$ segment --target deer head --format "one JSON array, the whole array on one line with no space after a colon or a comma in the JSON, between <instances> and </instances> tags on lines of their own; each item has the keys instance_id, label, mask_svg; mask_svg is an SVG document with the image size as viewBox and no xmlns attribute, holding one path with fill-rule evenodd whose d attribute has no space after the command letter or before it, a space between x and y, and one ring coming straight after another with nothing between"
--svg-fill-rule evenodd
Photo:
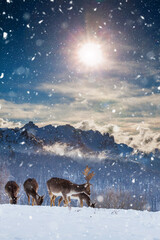
<instances>
[{"instance_id":1,"label":"deer head","mask_svg":"<svg viewBox=\"0 0 160 240\"><path fill-rule=\"evenodd\" d=\"M35 200L37 205L42 205L45 195L41 196L37 195L36 200Z\"/></svg>"},{"instance_id":2,"label":"deer head","mask_svg":"<svg viewBox=\"0 0 160 240\"><path fill-rule=\"evenodd\" d=\"M95 208L96 207L96 203L92 203L91 202L90 207Z\"/></svg>"}]
</instances>

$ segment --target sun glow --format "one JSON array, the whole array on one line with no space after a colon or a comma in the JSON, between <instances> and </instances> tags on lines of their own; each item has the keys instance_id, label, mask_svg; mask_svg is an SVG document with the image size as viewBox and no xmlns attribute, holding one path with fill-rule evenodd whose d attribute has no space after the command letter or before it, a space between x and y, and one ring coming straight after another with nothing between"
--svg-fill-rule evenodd
<instances>
[{"instance_id":1,"label":"sun glow","mask_svg":"<svg viewBox=\"0 0 160 240\"><path fill-rule=\"evenodd\" d=\"M80 62L89 67L95 67L99 66L102 62L103 61L102 50L100 45L92 42L88 42L90 43L87 43L81 46L79 50L78 51L78 55Z\"/></svg>"}]
</instances>

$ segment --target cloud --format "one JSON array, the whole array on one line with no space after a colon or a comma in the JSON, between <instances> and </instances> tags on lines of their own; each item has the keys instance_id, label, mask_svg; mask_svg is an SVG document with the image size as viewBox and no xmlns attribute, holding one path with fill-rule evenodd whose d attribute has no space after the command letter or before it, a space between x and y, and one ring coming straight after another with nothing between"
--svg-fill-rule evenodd
<instances>
[{"instance_id":1,"label":"cloud","mask_svg":"<svg viewBox=\"0 0 160 240\"><path fill-rule=\"evenodd\" d=\"M26 122L31 120L41 125L52 124L62 125L63 124L70 124L85 129L89 128L113 134L118 143L123 142L133 147L145 150L147 146L147 149L159 148L159 142L157 142L158 135L152 136L156 132L160 129L160 112L159 93L154 93L152 89L145 88L141 89L133 83L121 81L121 77L116 76L112 77L106 77L98 75L90 74L90 76L81 76L73 80L61 81L57 81L57 83L47 82L38 84L34 89L40 93L45 93L50 94L52 91L52 95L49 102L45 105L40 103L36 104L31 103L17 104L13 102L2 99L0 101L0 116L10 122L14 120L19 121ZM137 131L138 127L151 129L143 136ZM153 140L151 145L147 144L149 135L151 135ZM8 123L8 127L15 124Z\"/></svg>"},{"instance_id":2,"label":"cloud","mask_svg":"<svg viewBox=\"0 0 160 240\"><path fill-rule=\"evenodd\" d=\"M43 119L47 116L48 112L48 107L44 105L40 104L33 104L27 103L21 104L17 104L10 101L7 101L3 99L1 99L0 102L0 106L1 112L0 112L3 117L3 118L8 119L22 120L24 121L38 119Z\"/></svg>"},{"instance_id":3,"label":"cloud","mask_svg":"<svg viewBox=\"0 0 160 240\"><path fill-rule=\"evenodd\" d=\"M82 116L87 111L89 116L93 115L95 112L95 116L92 118L96 121L99 120L99 116L97 120L96 115L101 115L102 123L105 117L107 122L111 117L115 122L115 119L120 119L138 117L144 118L144 120L153 116L158 116L160 113L160 105L158 99L159 95L154 93L149 89L140 89L132 84L121 82L117 78L113 79L103 79L97 78L94 82L87 79L82 79L78 81L68 82L57 84L47 83L43 83L36 88L40 91L48 92L53 88L55 93L60 95L67 99L68 97L73 98L68 105L68 111L72 112ZM63 109L64 109L63 105L59 105ZM76 114L72 114L72 117ZM83 120L87 118L83 118Z\"/></svg>"},{"instance_id":4,"label":"cloud","mask_svg":"<svg viewBox=\"0 0 160 240\"><path fill-rule=\"evenodd\" d=\"M130 92L131 96L137 93L137 89L132 85L127 84L129 83L124 83L120 81L116 78L107 78L103 79L102 77L94 77L94 75L89 76L91 77L85 78L81 78L77 80L71 82L65 81L67 82L58 83L58 84L47 82L49 83L42 83L37 86L36 89L37 90L48 93L51 91L54 91L54 93L60 94L64 97L71 97L78 101L82 101L83 99L99 101L97 100L108 100L110 99L117 100L118 97L122 97L128 95L129 95L128 90L130 87L132 90L132 92Z\"/></svg>"},{"instance_id":5,"label":"cloud","mask_svg":"<svg viewBox=\"0 0 160 240\"><path fill-rule=\"evenodd\" d=\"M50 99L50 103L46 104L32 104L30 103L18 104L1 99L0 101L1 115L3 119L9 119L9 121L18 120L23 122L32 121L40 123L41 125L52 124L57 124L57 125L69 123L70 124L74 124L85 121L94 122L99 125L104 126L110 131L113 126L117 126L128 132L136 132L136 130L132 128L133 125L143 123L148 124L148 127L155 131L159 129L160 104L158 100L159 96L158 94L153 94L151 89L140 89L132 84L124 83L120 81L116 78L112 79L102 79L97 77L94 81L90 81L90 79L81 79L74 81L55 84L49 83L42 83L35 87L37 91L48 93L51 91L58 95L60 99L71 99L68 101L55 101L54 94Z\"/></svg>"},{"instance_id":6,"label":"cloud","mask_svg":"<svg viewBox=\"0 0 160 240\"><path fill-rule=\"evenodd\" d=\"M135 124L137 123L128 124L125 129L114 124L107 124L102 126L97 124L93 121L83 121L75 125L76 128L79 128L83 130L89 130L91 129L96 131L97 130L104 134L108 132L111 135L113 135L116 143L124 143L133 148L136 150L136 149L140 150L144 152L153 152L156 148L160 150L160 133L154 131L149 128L149 124L143 122L139 124L140 123ZM160 124L160 120L159 118L159 122Z\"/></svg>"},{"instance_id":7,"label":"cloud","mask_svg":"<svg viewBox=\"0 0 160 240\"><path fill-rule=\"evenodd\" d=\"M55 143L54 145L46 146L43 147L43 149L51 154L62 156L69 157L73 159L81 161L88 160L94 162L94 161L97 162L97 160L100 161L102 161L106 159L106 155L105 152L96 153L90 152L85 152L81 149L79 148L75 148L64 143Z\"/></svg>"},{"instance_id":8,"label":"cloud","mask_svg":"<svg viewBox=\"0 0 160 240\"><path fill-rule=\"evenodd\" d=\"M85 120L85 121L80 122L74 125L75 128L78 128L85 131L89 130L93 129L92 130L101 132L102 134L107 133L112 134L122 131L119 129L121 128L117 126L117 125L109 123L110 124L106 124L102 126L95 123L94 120L89 121Z\"/></svg>"},{"instance_id":9,"label":"cloud","mask_svg":"<svg viewBox=\"0 0 160 240\"><path fill-rule=\"evenodd\" d=\"M2 118L0 118L0 128L12 128L21 127L22 126L20 122L18 122L8 121L7 119L5 120Z\"/></svg>"},{"instance_id":10,"label":"cloud","mask_svg":"<svg viewBox=\"0 0 160 240\"><path fill-rule=\"evenodd\" d=\"M160 150L160 133L156 132L154 132L150 129L148 128L141 127L137 128L137 134L130 134L124 133L114 134L116 142L122 142L135 149L141 150L141 151L149 153L150 152L154 152L154 151L156 148Z\"/></svg>"}]
</instances>

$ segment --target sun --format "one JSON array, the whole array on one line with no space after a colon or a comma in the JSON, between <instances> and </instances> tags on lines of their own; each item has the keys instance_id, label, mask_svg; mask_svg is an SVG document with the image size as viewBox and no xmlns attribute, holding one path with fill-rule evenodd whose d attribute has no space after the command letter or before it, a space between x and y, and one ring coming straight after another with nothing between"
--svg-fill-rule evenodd
<instances>
[{"instance_id":1,"label":"sun","mask_svg":"<svg viewBox=\"0 0 160 240\"><path fill-rule=\"evenodd\" d=\"M89 67L98 67L103 61L102 50L100 45L96 43L92 42L88 42L81 46L80 47L78 50L78 57L80 62Z\"/></svg>"}]
</instances>

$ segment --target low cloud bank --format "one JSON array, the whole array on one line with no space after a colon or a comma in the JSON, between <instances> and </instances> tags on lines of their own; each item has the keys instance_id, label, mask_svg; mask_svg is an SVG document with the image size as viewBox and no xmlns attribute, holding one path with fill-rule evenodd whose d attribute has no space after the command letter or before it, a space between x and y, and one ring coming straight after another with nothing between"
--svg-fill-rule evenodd
<instances>
[{"instance_id":1,"label":"low cloud bank","mask_svg":"<svg viewBox=\"0 0 160 240\"><path fill-rule=\"evenodd\" d=\"M126 144L134 148L134 149L138 149L148 153L150 152L154 152L155 149L159 149L160 151L160 133L155 133L150 130L151 129L141 127L138 129L138 133L135 135L126 136L125 139L122 135L121 138L121 142L123 140ZM115 135L115 139L116 139L120 138L120 137Z\"/></svg>"},{"instance_id":2,"label":"low cloud bank","mask_svg":"<svg viewBox=\"0 0 160 240\"><path fill-rule=\"evenodd\" d=\"M79 148L75 148L71 146L69 146L65 143L56 143L54 144L49 146L49 145L43 147L44 151L49 152L51 154L62 156L69 157L75 160L85 160L85 159L93 162L102 161L105 159L106 159L106 155L104 151L96 153L91 152L87 152L81 151L83 150Z\"/></svg>"},{"instance_id":3,"label":"low cloud bank","mask_svg":"<svg viewBox=\"0 0 160 240\"><path fill-rule=\"evenodd\" d=\"M75 125L76 128L79 128L83 130L91 130L89 129L100 131L101 133L105 133L107 132L111 135L113 135L116 143L124 143L133 148L136 149L149 153L150 152L154 152L155 148L160 150L160 133L158 132L154 132L149 128L142 125L144 124L138 124L132 125L132 132L130 131L124 131L118 126L114 124L107 124L103 126L101 126L97 124L93 121L84 121Z\"/></svg>"},{"instance_id":4,"label":"low cloud bank","mask_svg":"<svg viewBox=\"0 0 160 240\"><path fill-rule=\"evenodd\" d=\"M114 124L108 124L101 126L95 123L94 120L85 120L87 121L83 121L74 125L75 128L78 128L85 131L89 130L93 129L92 130L101 132L102 133L107 133L111 134L120 132L121 130L119 129L121 128Z\"/></svg>"},{"instance_id":5,"label":"low cloud bank","mask_svg":"<svg viewBox=\"0 0 160 240\"><path fill-rule=\"evenodd\" d=\"M16 123L8 120L4 120L3 118L0 118L0 128L9 128L22 127L22 124L19 122Z\"/></svg>"}]
</instances>

